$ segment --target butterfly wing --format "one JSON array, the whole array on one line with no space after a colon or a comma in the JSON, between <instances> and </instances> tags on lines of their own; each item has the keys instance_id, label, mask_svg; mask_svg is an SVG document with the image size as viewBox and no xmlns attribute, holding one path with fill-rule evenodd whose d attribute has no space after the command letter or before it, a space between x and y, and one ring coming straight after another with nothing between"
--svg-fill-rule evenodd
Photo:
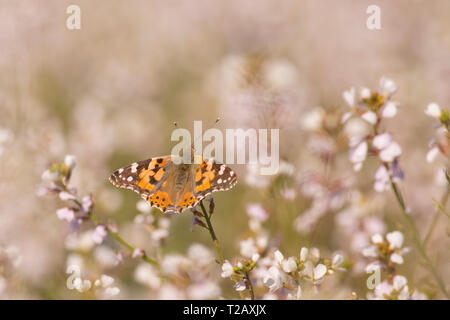
<instances>
[{"instance_id":1,"label":"butterfly wing","mask_svg":"<svg viewBox=\"0 0 450 320\"><path fill-rule=\"evenodd\" d=\"M170 156L165 156L161 157L157 157L133 163L117 170L110 176L109 180L115 187L130 189L141 195L143 199L149 202L155 200L152 206L158 207L162 210L169 205L169 203L163 194L158 193L159 190L164 183L173 167L173 163Z\"/></svg>"},{"instance_id":2,"label":"butterfly wing","mask_svg":"<svg viewBox=\"0 0 450 320\"><path fill-rule=\"evenodd\" d=\"M204 159L200 165L196 169L194 177L194 194L198 202L210 194L217 191L226 191L232 188L236 185L237 181L237 176L233 170L229 167L227 165L216 162L214 159Z\"/></svg>"},{"instance_id":3,"label":"butterfly wing","mask_svg":"<svg viewBox=\"0 0 450 320\"><path fill-rule=\"evenodd\" d=\"M110 179L111 183L117 187L130 189L136 192L153 207L159 208L162 212L175 212L180 213L187 209L194 207L203 199L214 191L225 191L234 187L237 182L237 177L233 170L226 165L218 163L214 159L204 160L199 164L174 164L171 160L171 156L163 156L149 159L137 162L117 170L111 175Z\"/></svg>"}]
</instances>

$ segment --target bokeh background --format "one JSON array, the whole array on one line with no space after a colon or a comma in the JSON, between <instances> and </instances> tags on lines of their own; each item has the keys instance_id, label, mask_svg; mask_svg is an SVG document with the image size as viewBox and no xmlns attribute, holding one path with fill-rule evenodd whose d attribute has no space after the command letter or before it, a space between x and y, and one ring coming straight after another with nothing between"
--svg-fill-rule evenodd
<instances>
[{"instance_id":1,"label":"bokeh background","mask_svg":"<svg viewBox=\"0 0 450 320\"><path fill-rule=\"evenodd\" d=\"M233 165L241 180L233 190L215 195L216 209L213 220L226 257L239 256L239 242L248 230L247 205L260 203L269 214L267 228L284 252L295 256L302 245L315 246L325 253L341 250L352 268L357 265L350 243L356 240L340 229L339 214L346 206L330 207L310 229L298 227L298 217L311 208L316 190L306 192L314 176L324 174L325 167L317 154L317 149L332 147L336 154L332 177L338 186L332 191L347 199L350 191L359 195L357 215L371 217L380 227L367 226L383 232L397 229L405 232L407 245L412 245L393 195L389 192L377 194L372 187L375 164L369 164L360 172L354 174L345 146L332 131L327 139L317 139L303 122L316 106L332 115L347 110L341 93L351 86L376 88L383 74L394 80L399 88L394 99L403 105L396 118L387 121L386 126L404 150L400 162L405 174L402 190L422 235L427 231L435 211L432 199L439 199L445 189L436 177L448 160L442 156L431 165L425 161L429 141L434 135L433 120L423 114L425 106L432 101L448 107L450 99L450 1L432 1L269 1L115 1L34 1L0 0L0 246L13 249L20 261L8 267L0 265L0 275L4 279L0 297L43 299L84 298L82 294L66 288L66 264L71 252L66 239L74 231L54 213L62 204L60 200L36 195L42 173L54 162L62 161L67 153L74 155L78 161L71 182L80 194L94 194L97 216L116 222L124 238L155 255L149 230L136 222L138 196L133 192L115 189L107 180L112 171L137 160L171 153L170 135L175 121L182 127L191 129L195 120L211 123L220 116L219 128L280 128L280 155L283 161L283 174L269 178L255 177L245 165ZM88 269L111 274L122 289L119 298L158 298L158 290L150 290L132 277L138 261L128 258L117 268L103 261L121 246L109 239L100 253L97 247L87 247L81 254ZM197 227L191 232L191 213L170 218L169 234L157 254L186 252L192 243L201 243L212 249L208 233ZM442 217L428 244L429 253L446 283L450 281L449 231L447 218ZM333 290L322 292L318 298L347 298L353 290L362 296L366 293L364 273L348 271L332 283ZM417 287L434 294L432 280L411 252L401 270ZM66 9L72 3L81 7L81 30L68 30ZM368 30L366 9L372 3L381 7L381 30ZM233 289L224 282L223 290L225 297Z\"/></svg>"}]
</instances>

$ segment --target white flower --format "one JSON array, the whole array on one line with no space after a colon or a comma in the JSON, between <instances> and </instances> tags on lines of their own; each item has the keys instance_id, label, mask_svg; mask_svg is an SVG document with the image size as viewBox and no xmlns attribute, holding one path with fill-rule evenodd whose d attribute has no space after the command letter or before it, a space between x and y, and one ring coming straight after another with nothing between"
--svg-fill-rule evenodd
<instances>
[{"instance_id":1,"label":"white flower","mask_svg":"<svg viewBox=\"0 0 450 320\"><path fill-rule=\"evenodd\" d=\"M143 200L139 200L136 205L137 210L145 214L146 213L150 213L151 211L151 207L148 202Z\"/></svg>"},{"instance_id":2,"label":"white flower","mask_svg":"<svg viewBox=\"0 0 450 320\"><path fill-rule=\"evenodd\" d=\"M320 252L318 248L312 248L310 251L311 257L314 262L317 262L320 258Z\"/></svg>"},{"instance_id":3,"label":"white flower","mask_svg":"<svg viewBox=\"0 0 450 320\"><path fill-rule=\"evenodd\" d=\"M167 237L169 233L167 229L157 229L153 231L151 235L152 240L157 241L157 242L162 240L166 238L168 238Z\"/></svg>"},{"instance_id":4,"label":"white flower","mask_svg":"<svg viewBox=\"0 0 450 320\"><path fill-rule=\"evenodd\" d=\"M364 87L360 89L360 96L363 100L364 99L370 98L371 94L371 90L368 88Z\"/></svg>"},{"instance_id":5,"label":"white flower","mask_svg":"<svg viewBox=\"0 0 450 320\"><path fill-rule=\"evenodd\" d=\"M284 259L284 257L282 253L278 250L276 252L275 250L274 257L275 261L279 264L281 264L281 263Z\"/></svg>"},{"instance_id":6,"label":"white flower","mask_svg":"<svg viewBox=\"0 0 450 320\"><path fill-rule=\"evenodd\" d=\"M402 256L401 255L397 253L392 253L390 257L390 261L397 264L403 264L404 261Z\"/></svg>"},{"instance_id":7,"label":"white flower","mask_svg":"<svg viewBox=\"0 0 450 320\"><path fill-rule=\"evenodd\" d=\"M245 257L251 257L256 253L258 253L258 250L255 244L255 242L253 238L248 238L248 239L241 241L240 242L240 253Z\"/></svg>"},{"instance_id":8,"label":"white flower","mask_svg":"<svg viewBox=\"0 0 450 320\"><path fill-rule=\"evenodd\" d=\"M143 284L155 290L159 288L161 284L161 282L160 278L154 268L154 267L146 263L142 263L138 265L138 266L135 270L134 275L134 279L138 282Z\"/></svg>"},{"instance_id":9,"label":"white flower","mask_svg":"<svg viewBox=\"0 0 450 320\"><path fill-rule=\"evenodd\" d=\"M375 291L375 296L380 299L385 299L385 295L388 296L390 296L392 292L393 288L387 281L384 281L382 282L376 286Z\"/></svg>"},{"instance_id":10,"label":"white flower","mask_svg":"<svg viewBox=\"0 0 450 320\"><path fill-rule=\"evenodd\" d=\"M439 119L442 113L440 106L436 103L432 103L428 104L425 110L425 114L429 116L434 118Z\"/></svg>"},{"instance_id":11,"label":"white flower","mask_svg":"<svg viewBox=\"0 0 450 320\"><path fill-rule=\"evenodd\" d=\"M397 113L398 107L399 109L400 104L396 102L392 102L391 101L387 102L383 109L382 113L382 117L385 118L390 118L394 117Z\"/></svg>"},{"instance_id":12,"label":"white flower","mask_svg":"<svg viewBox=\"0 0 450 320\"><path fill-rule=\"evenodd\" d=\"M376 246L369 246L365 248L362 251L363 256L368 257L374 257L372 258L378 257L378 250Z\"/></svg>"},{"instance_id":13,"label":"white flower","mask_svg":"<svg viewBox=\"0 0 450 320\"><path fill-rule=\"evenodd\" d=\"M361 117L363 119L370 123L370 124L375 125L377 121L377 116L374 112L370 111L366 111Z\"/></svg>"},{"instance_id":14,"label":"white flower","mask_svg":"<svg viewBox=\"0 0 450 320\"><path fill-rule=\"evenodd\" d=\"M391 142L387 147L382 150L381 151L379 155L381 160L385 162L391 162L397 157L401 155L402 151L400 145L395 142Z\"/></svg>"},{"instance_id":15,"label":"white flower","mask_svg":"<svg viewBox=\"0 0 450 320\"><path fill-rule=\"evenodd\" d=\"M56 181L58 179L59 173L56 171L52 172L49 170L45 170L47 171L44 171L41 177L43 181L52 182Z\"/></svg>"},{"instance_id":16,"label":"white flower","mask_svg":"<svg viewBox=\"0 0 450 320\"><path fill-rule=\"evenodd\" d=\"M263 222L266 220L267 220L268 216L267 212L261 204L250 204L246 206L247 212L247 213L249 216L250 217L260 221Z\"/></svg>"},{"instance_id":17,"label":"white flower","mask_svg":"<svg viewBox=\"0 0 450 320\"><path fill-rule=\"evenodd\" d=\"M404 288L403 287L407 285L407 279L403 276L399 275L395 275L393 279L393 288L398 291L400 291Z\"/></svg>"},{"instance_id":18,"label":"white flower","mask_svg":"<svg viewBox=\"0 0 450 320\"><path fill-rule=\"evenodd\" d=\"M270 293L271 293L277 290L283 286L284 276L280 269L275 266L271 266L273 267L270 267L266 275L263 280L265 286L269 288Z\"/></svg>"},{"instance_id":19,"label":"white flower","mask_svg":"<svg viewBox=\"0 0 450 320\"><path fill-rule=\"evenodd\" d=\"M354 87L352 87L348 90L344 91L342 95L343 97L343 98L349 107L353 107L355 104L356 95L355 94L356 92Z\"/></svg>"},{"instance_id":20,"label":"white flower","mask_svg":"<svg viewBox=\"0 0 450 320\"><path fill-rule=\"evenodd\" d=\"M401 154L402 150L401 148L396 142L392 141L392 139L389 133L384 133L376 136L373 140L373 144L376 148L380 150L380 154L379 155L382 161L387 162L391 162L397 157Z\"/></svg>"},{"instance_id":21,"label":"white flower","mask_svg":"<svg viewBox=\"0 0 450 320\"><path fill-rule=\"evenodd\" d=\"M102 296L104 300L105 299L108 299L113 297L114 296L118 295L120 293L120 289L117 287L110 287L106 288Z\"/></svg>"},{"instance_id":22,"label":"white flower","mask_svg":"<svg viewBox=\"0 0 450 320\"><path fill-rule=\"evenodd\" d=\"M375 176L374 189L378 192L382 192L390 188L390 177L388 172L385 166L384 165L380 165L377 170L375 174Z\"/></svg>"},{"instance_id":23,"label":"white flower","mask_svg":"<svg viewBox=\"0 0 450 320\"><path fill-rule=\"evenodd\" d=\"M327 270L326 266L322 264L318 264L314 269L313 274L313 281L317 281L322 279L327 272Z\"/></svg>"},{"instance_id":24,"label":"white flower","mask_svg":"<svg viewBox=\"0 0 450 320\"><path fill-rule=\"evenodd\" d=\"M64 201L71 200L75 200L76 198L75 196L67 192L63 191L59 193L59 195L60 199Z\"/></svg>"},{"instance_id":25,"label":"white flower","mask_svg":"<svg viewBox=\"0 0 450 320\"><path fill-rule=\"evenodd\" d=\"M103 225L98 225L92 235L92 239L95 243L100 244L102 243L107 234L107 231L105 226Z\"/></svg>"},{"instance_id":26,"label":"white flower","mask_svg":"<svg viewBox=\"0 0 450 320\"><path fill-rule=\"evenodd\" d=\"M371 239L372 243L377 244L381 244L384 240L383 241L383 236L381 234L377 233L373 235L372 235Z\"/></svg>"},{"instance_id":27,"label":"white flower","mask_svg":"<svg viewBox=\"0 0 450 320\"><path fill-rule=\"evenodd\" d=\"M56 213L58 217L58 219L63 220L65 220L69 222L73 221L73 220L75 216L74 211L68 208L61 208L56 211Z\"/></svg>"},{"instance_id":28,"label":"white flower","mask_svg":"<svg viewBox=\"0 0 450 320\"><path fill-rule=\"evenodd\" d=\"M237 282L234 286L235 290L239 292L240 291L244 291L246 288L246 284L245 280L241 280Z\"/></svg>"},{"instance_id":29,"label":"white flower","mask_svg":"<svg viewBox=\"0 0 450 320\"><path fill-rule=\"evenodd\" d=\"M338 253L333 256L332 261L331 267L334 269L338 268L344 261L344 259L342 255Z\"/></svg>"},{"instance_id":30,"label":"white flower","mask_svg":"<svg viewBox=\"0 0 450 320\"><path fill-rule=\"evenodd\" d=\"M426 156L426 160L428 163L432 163L437 156L440 152L439 148L435 146L428 151Z\"/></svg>"},{"instance_id":31,"label":"white flower","mask_svg":"<svg viewBox=\"0 0 450 320\"><path fill-rule=\"evenodd\" d=\"M224 264L222 266L222 271L221 276L222 278L226 278L230 277L233 273L233 267L229 261L227 260L225 260Z\"/></svg>"},{"instance_id":32,"label":"white flower","mask_svg":"<svg viewBox=\"0 0 450 320\"><path fill-rule=\"evenodd\" d=\"M82 292L86 291L90 289L92 285L90 280L82 280L81 278L77 277L73 282L73 284L74 288L80 292Z\"/></svg>"},{"instance_id":33,"label":"white flower","mask_svg":"<svg viewBox=\"0 0 450 320\"><path fill-rule=\"evenodd\" d=\"M306 114L302 121L302 127L306 130L311 131L315 131L319 130L322 126L322 122L325 115L325 113L323 109L319 108L315 108Z\"/></svg>"},{"instance_id":34,"label":"white flower","mask_svg":"<svg viewBox=\"0 0 450 320\"><path fill-rule=\"evenodd\" d=\"M392 141L391 137L389 133L382 133L384 134L380 134L374 137L373 141L373 145L378 149L383 149L389 146L389 145Z\"/></svg>"},{"instance_id":35,"label":"white flower","mask_svg":"<svg viewBox=\"0 0 450 320\"><path fill-rule=\"evenodd\" d=\"M259 260L260 256L258 253L254 253L256 254L253 254L251 258L253 262L257 262Z\"/></svg>"},{"instance_id":36,"label":"white flower","mask_svg":"<svg viewBox=\"0 0 450 320\"><path fill-rule=\"evenodd\" d=\"M297 264L294 258L295 257L290 257L286 260L283 260L281 263L283 271L287 273L289 273L293 272L297 270Z\"/></svg>"},{"instance_id":37,"label":"white flower","mask_svg":"<svg viewBox=\"0 0 450 320\"><path fill-rule=\"evenodd\" d=\"M100 278L100 280L98 284L96 280L96 285L97 285L101 284L103 288L109 287L114 281L114 279L108 275L102 274Z\"/></svg>"},{"instance_id":38,"label":"white flower","mask_svg":"<svg viewBox=\"0 0 450 320\"><path fill-rule=\"evenodd\" d=\"M392 94L397 90L397 86L394 81L384 76L380 79L379 85L382 92L388 94L388 95Z\"/></svg>"},{"instance_id":39,"label":"white flower","mask_svg":"<svg viewBox=\"0 0 450 320\"><path fill-rule=\"evenodd\" d=\"M65 165L72 169L74 169L76 165L76 158L72 155L66 155L64 161Z\"/></svg>"},{"instance_id":40,"label":"white flower","mask_svg":"<svg viewBox=\"0 0 450 320\"><path fill-rule=\"evenodd\" d=\"M302 247L300 251L300 260L301 262L305 262L308 256L309 251L308 248L304 247Z\"/></svg>"},{"instance_id":41,"label":"white flower","mask_svg":"<svg viewBox=\"0 0 450 320\"><path fill-rule=\"evenodd\" d=\"M366 141L363 141L356 146L356 147L351 149L350 152L350 161L355 164L362 164L362 163L366 158L368 149L368 145Z\"/></svg>"},{"instance_id":42,"label":"white flower","mask_svg":"<svg viewBox=\"0 0 450 320\"><path fill-rule=\"evenodd\" d=\"M402 246L404 238L402 233L399 231L394 231L392 232L387 234L386 237L390 245L390 249L400 249Z\"/></svg>"}]
</instances>

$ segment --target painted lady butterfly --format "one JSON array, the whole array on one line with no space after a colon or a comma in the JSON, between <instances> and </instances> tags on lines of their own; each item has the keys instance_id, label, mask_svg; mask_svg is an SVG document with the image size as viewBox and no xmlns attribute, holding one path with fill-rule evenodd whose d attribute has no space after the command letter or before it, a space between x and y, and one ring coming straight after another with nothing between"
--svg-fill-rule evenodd
<instances>
[{"instance_id":1,"label":"painted lady butterfly","mask_svg":"<svg viewBox=\"0 0 450 320\"><path fill-rule=\"evenodd\" d=\"M218 191L225 191L234 187L237 182L237 177L233 170L224 164L217 163L214 159L204 160L199 164L175 164L170 155L140 161L116 170L109 179L114 186L122 188L130 189L136 192L153 207L159 208L162 212L175 212L180 213L189 208L195 207L200 201L213 192Z\"/></svg>"}]
</instances>

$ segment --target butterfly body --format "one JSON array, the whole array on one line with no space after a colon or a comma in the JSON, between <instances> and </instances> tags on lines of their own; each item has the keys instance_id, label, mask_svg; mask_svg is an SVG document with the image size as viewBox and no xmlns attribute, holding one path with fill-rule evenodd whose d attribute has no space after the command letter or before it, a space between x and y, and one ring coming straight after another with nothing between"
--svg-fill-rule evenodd
<instances>
[{"instance_id":1,"label":"butterfly body","mask_svg":"<svg viewBox=\"0 0 450 320\"><path fill-rule=\"evenodd\" d=\"M233 170L224 164L217 163L214 159L200 159L199 163L185 164L184 163L178 164L174 162L172 156L167 156L157 157L133 163L117 170L110 177L111 183L117 187L129 189L136 192L153 207L159 208L162 212L175 212L180 213L189 208L195 207L200 201L213 192L229 190L237 184L237 177Z\"/></svg>"}]
</instances>

